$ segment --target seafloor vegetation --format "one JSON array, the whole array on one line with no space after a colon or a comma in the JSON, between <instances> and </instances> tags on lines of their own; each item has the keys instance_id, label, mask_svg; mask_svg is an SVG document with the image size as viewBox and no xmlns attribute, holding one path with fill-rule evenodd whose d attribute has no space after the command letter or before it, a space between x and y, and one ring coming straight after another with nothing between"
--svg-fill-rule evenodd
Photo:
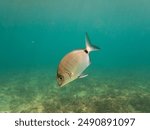
<instances>
[{"instance_id":1,"label":"seafloor vegetation","mask_svg":"<svg viewBox=\"0 0 150 130\"><path fill-rule=\"evenodd\" d=\"M94 112L98 113L111 112L150 112L150 79L149 81L150 74L145 71L113 72L106 72L94 73L94 75L90 75L88 78L76 80L67 86L63 88L58 88L55 78L55 73L51 71L47 70L37 70L39 71L14 72L1 74L0 83L0 112L20 112L25 113L30 112Z\"/></svg>"}]
</instances>

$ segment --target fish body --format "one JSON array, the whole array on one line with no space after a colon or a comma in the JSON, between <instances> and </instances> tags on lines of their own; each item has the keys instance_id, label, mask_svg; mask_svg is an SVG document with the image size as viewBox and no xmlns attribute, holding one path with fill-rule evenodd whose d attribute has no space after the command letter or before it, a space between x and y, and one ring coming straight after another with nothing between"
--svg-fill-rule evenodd
<instances>
[{"instance_id":1,"label":"fish body","mask_svg":"<svg viewBox=\"0 0 150 130\"><path fill-rule=\"evenodd\" d=\"M83 71L90 65L90 59L89 54L91 51L95 51L101 49L93 45L91 45L90 40L87 33L86 34L86 48L84 49L75 50L67 54L61 61L58 67L57 74L57 81L59 86L62 87L72 81L78 78L83 78L87 76L88 75L83 75Z\"/></svg>"}]
</instances>

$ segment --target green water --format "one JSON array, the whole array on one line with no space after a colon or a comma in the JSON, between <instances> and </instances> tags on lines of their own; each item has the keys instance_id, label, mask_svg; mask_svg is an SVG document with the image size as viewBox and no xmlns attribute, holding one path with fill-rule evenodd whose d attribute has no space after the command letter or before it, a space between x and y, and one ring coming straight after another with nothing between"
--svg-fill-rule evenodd
<instances>
[{"instance_id":1,"label":"green water","mask_svg":"<svg viewBox=\"0 0 150 130\"><path fill-rule=\"evenodd\" d=\"M0 0L0 112L150 112L150 14L150 4L149 0L128 0L124 1L118 0L35 0L31 0ZM58 64L65 54L73 50L80 48L85 48L85 32L88 32L92 43L100 47L101 51L90 53L91 65L87 68L86 72L89 76L85 78L76 80L67 85L63 88L59 88L56 81L56 75Z\"/></svg>"}]
</instances>

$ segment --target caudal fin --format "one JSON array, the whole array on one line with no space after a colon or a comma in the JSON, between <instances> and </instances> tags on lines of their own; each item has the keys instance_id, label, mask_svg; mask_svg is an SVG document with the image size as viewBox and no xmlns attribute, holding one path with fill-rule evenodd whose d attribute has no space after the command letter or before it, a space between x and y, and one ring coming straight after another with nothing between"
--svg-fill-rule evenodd
<instances>
[{"instance_id":1,"label":"caudal fin","mask_svg":"<svg viewBox=\"0 0 150 130\"><path fill-rule=\"evenodd\" d=\"M88 53L92 51L96 51L101 49L100 48L94 45L92 45L87 32L86 33L85 39L86 41L86 50Z\"/></svg>"}]
</instances>

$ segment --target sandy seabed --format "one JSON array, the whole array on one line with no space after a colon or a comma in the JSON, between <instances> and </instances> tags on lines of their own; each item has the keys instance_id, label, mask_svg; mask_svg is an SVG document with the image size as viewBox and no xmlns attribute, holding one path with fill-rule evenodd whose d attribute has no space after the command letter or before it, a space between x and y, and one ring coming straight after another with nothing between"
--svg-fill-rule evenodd
<instances>
[{"instance_id":1,"label":"sandy seabed","mask_svg":"<svg viewBox=\"0 0 150 130\"><path fill-rule=\"evenodd\" d=\"M94 113L121 113L130 112L130 113L134 112L149 113L150 111L150 83L149 76L150 78L150 73L147 74L146 71L118 72L106 72L104 71L99 73L95 71L94 75L90 75L83 79L79 79L69 84L63 88L58 88L56 81L55 72L48 70L32 70L28 71L22 71L5 73L1 74L0 83L0 112L23 113L39 112L44 113L69 112L78 113L82 112L85 113L89 112Z\"/></svg>"}]
</instances>

